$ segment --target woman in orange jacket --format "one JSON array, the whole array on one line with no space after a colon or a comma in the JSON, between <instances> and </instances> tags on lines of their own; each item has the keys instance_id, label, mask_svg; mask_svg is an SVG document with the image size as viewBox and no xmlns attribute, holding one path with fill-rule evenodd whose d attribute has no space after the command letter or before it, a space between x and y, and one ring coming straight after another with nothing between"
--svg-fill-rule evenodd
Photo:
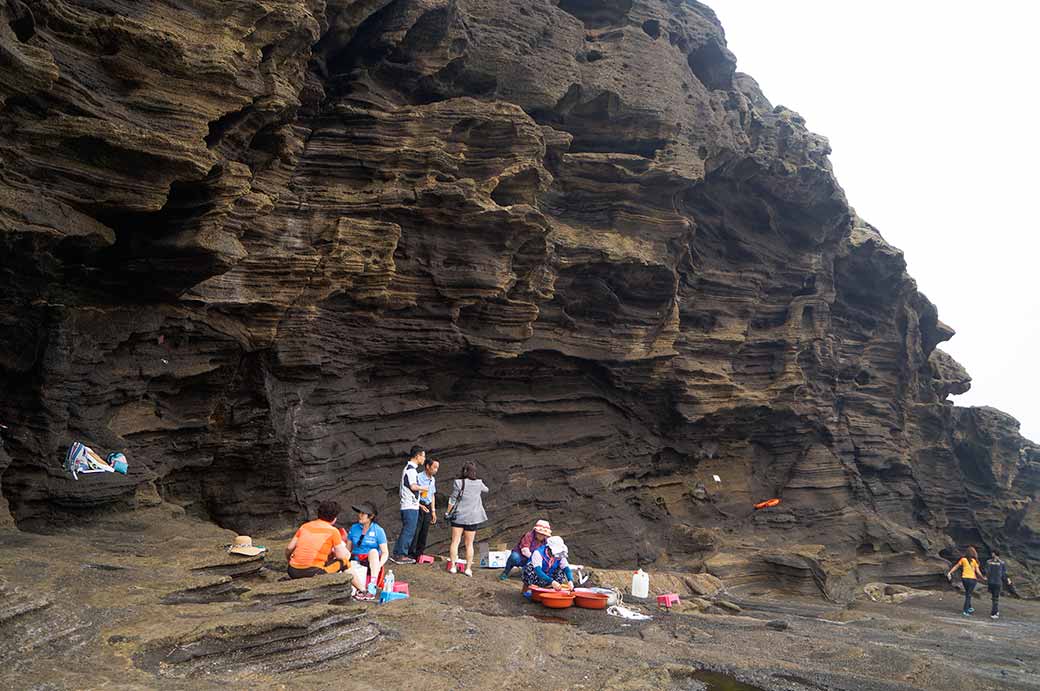
<instances>
[{"instance_id":1,"label":"woman in orange jacket","mask_svg":"<svg viewBox=\"0 0 1040 691\"><path fill-rule=\"evenodd\" d=\"M977 551L974 547L969 546L964 556L948 571L947 576L948 580L952 579L952 575L955 570L961 568L961 576L964 587L965 597L963 611L963 616L970 616L975 611L972 605L972 594L977 584L977 579L981 572Z\"/></svg>"}]
</instances>

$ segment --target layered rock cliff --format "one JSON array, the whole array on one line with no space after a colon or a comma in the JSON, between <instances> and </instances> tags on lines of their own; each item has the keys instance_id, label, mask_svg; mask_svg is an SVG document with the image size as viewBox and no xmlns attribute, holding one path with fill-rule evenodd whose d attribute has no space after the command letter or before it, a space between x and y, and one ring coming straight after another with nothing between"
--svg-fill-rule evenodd
<instances>
[{"instance_id":1,"label":"layered rock cliff","mask_svg":"<svg viewBox=\"0 0 1040 691\"><path fill-rule=\"evenodd\" d=\"M958 409L945 399L968 388L968 373L936 346L954 335L907 274L902 255L850 209L827 161L828 145L794 111L771 105L752 78L738 72L712 10L689 0L0 0L0 422L8 426L0 454L1 519L31 530L64 515L166 500L240 531L289 523L324 498L377 499L392 534L399 465L415 441L444 461L444 481L466 460L477 460L490 487L490 534L510 539L535 516L549 516L587 562L628 566L640 561L710 570L734 582L771 583L841 598L859 581L925 583L937 577L955 543L1003 548L1016 570L1040 566L1040 447L1020 437L1016 421L993 409ZM59 466L71 440L129 455L130 475L70 479ZM751 504L776 495L783 504L756 514ZM1021 592L1037 594L1037 581L1023 572Z\"/></svg>"}]
</instances>

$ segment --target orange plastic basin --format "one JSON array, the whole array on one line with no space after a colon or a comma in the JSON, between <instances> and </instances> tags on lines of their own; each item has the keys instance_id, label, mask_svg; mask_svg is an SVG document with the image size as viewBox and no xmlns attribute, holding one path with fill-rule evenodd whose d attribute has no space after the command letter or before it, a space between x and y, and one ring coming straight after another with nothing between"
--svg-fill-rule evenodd
<instances>
[{"instance_id":1,"label":"orange plastic basin","mask_svg":"<svg viewBox=\"0 0 1040 691\"><path fill-rule=\"evenodd\" d=\"M606 609L609 597L605 594L595 593L576 593L575 598L575 604L579 607L589 609Z\"/></svg>"},{"instance_id":2,"label":"orange plastic basin","mask_svg":"<svg viewBox=\"0 0 1040 691\"><path fill-rule=\"evenodd\" d=\"M532 593L531 601L536 602L541 602L541 596L544 594L557 592L550 588L543 588L535 586L531 586L530 590Z\"/></svg>"},{"instance_id":3,"label":"orange plastic basin","mask_svg":"<svg viewBox=\"0 0 1040 691\"><path fill-rule=\"evenodd\" d=\"M575 599L574 595L569 593L555 592L541 594L540 603L549 608L559 609L571 607L574 603Z\"/></svg>"}]
</instances>

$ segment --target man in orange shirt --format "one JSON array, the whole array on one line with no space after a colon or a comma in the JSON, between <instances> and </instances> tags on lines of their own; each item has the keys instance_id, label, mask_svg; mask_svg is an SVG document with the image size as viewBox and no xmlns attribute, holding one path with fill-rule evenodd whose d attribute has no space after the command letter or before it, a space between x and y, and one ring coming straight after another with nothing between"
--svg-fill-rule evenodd
<instances>
[{"instance_id":1,"label":"man in orange shirt","mask_svg":"<svg viewBox=\"0 0 1040 691\"><path fill-rule=\"evenodd\" d=\"M339 529L335 525L341 507L334 501L323 501L318 506L318 519L304 524L300 527L286 548L286 556L289 562L288 573L292 579L311 577L325 573L335 573L348 570L350 556Z\"/></svg>"}]
</instances>

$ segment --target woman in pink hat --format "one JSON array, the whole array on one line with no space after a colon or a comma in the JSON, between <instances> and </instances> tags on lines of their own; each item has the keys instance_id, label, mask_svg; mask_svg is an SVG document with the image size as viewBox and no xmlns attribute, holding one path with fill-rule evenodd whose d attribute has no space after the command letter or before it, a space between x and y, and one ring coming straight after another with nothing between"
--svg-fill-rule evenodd
<instances>
[{"instance_id":1,"label":"woman in pink hat","mask_svg":"<svg viewBox=\"0 0 1040 691\"><path fill-rule=\"evenodd\" d=\"M519 541L509 556L504 570L499 579L504 581L508 579L513 568L525 566L534 552L544 544L546 539L552 535L551 525L545 520L538 520L533 529L524 535Z\"/></svg>"}]
</instances>

